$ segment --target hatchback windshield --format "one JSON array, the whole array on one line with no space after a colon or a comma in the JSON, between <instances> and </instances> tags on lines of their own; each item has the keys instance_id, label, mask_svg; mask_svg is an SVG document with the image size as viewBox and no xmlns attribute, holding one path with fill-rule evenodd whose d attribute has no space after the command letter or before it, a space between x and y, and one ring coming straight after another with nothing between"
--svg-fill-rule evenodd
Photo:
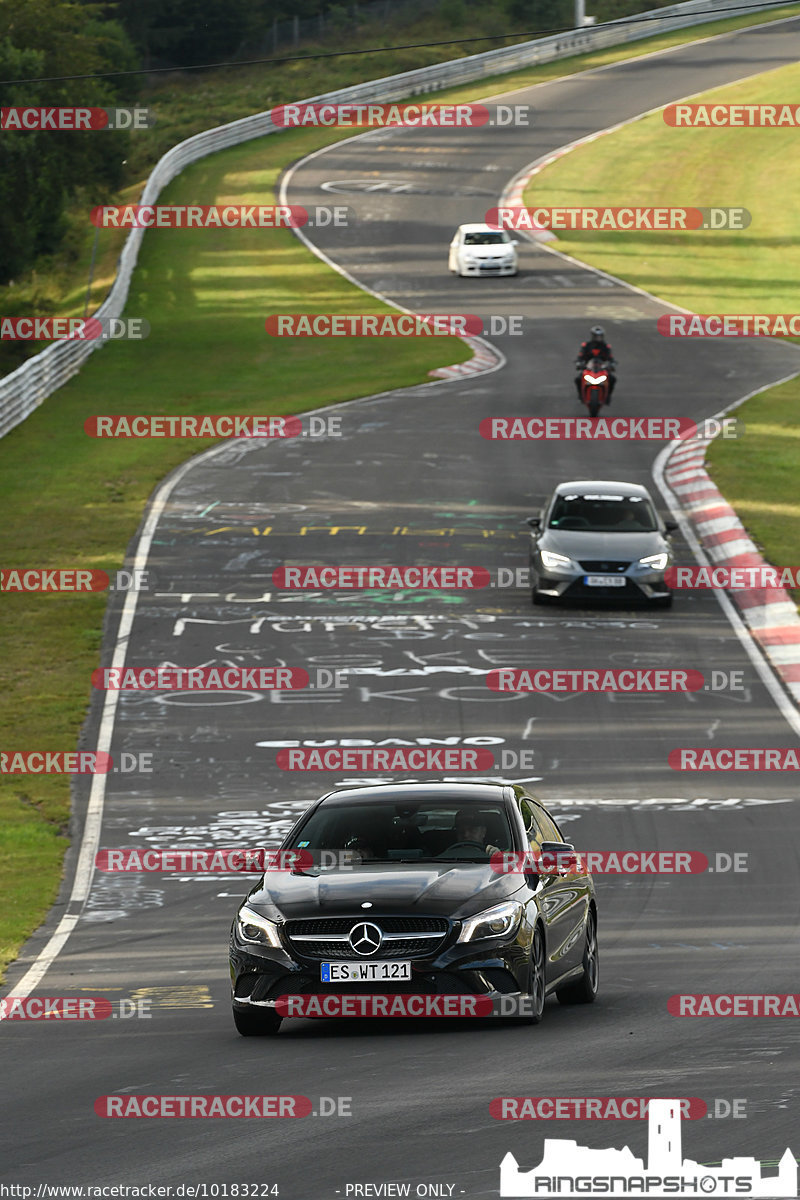
<instances>
[{"instance_id":1,"label":"hatchback windshield","mask_svg":"<svg viewBox=\"0 0 800 1200\"><path fill-rule=\"evenodd\" d=\"M467 232L464 236L464 245L492 245L505 243L509 240L508 234L503 231L494 232L490 231L483 232Z\"/></svg>"},{"instance_id":2,"label":"hatchback windshield","mask_svg":"<svg viewBox=\"0 0 800 1200\"><path fill-rule=\"evenodd\" d=\"M584 494L565 494L557 497L551 511L549 527L556 529L601 532L652 532L658 529L655 513L648 498L635 496Z\"/></svg>"},{"instance_id":3,"label":"hatchback windshield","mask_svg":"<svg viewBox=\"0 0 800 1200\"><path fill-rule=\"evenodd\" d=\"M486 862L493 852L510 850L514 847L508 817L502 804L449 801L444 798L397 803L363 802L332 797L317 808L298 830L289 848L309 850L317 863L325 865L327 856L322 851L351 851L355 861L405 862L446 859Z\"/></svg>"}]
</instances>

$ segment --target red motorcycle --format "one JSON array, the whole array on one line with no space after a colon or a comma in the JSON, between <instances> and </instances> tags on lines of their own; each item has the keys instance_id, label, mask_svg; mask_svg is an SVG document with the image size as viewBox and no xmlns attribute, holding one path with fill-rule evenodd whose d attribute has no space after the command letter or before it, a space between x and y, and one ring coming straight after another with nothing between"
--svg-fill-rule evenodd
<instances>
[{"instance_id":1,"label":"red motorcycle","mask_svg":"<svg viewBox=\"0 0 800 1200\"><path fill-rule=\"evenodd\" d=\"M588 408L591 417L596 417L601 407L608 403L611 376L609 363L596 356L586 363L577 364L580 374L580 394L581 400Z\"/></svg>"}]
</instances>

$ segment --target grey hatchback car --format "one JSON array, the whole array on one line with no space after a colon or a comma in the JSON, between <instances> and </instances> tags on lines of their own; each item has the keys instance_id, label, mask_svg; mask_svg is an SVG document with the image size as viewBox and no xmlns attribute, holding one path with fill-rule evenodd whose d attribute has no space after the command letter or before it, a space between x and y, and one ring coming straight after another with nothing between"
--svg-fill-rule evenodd
<instances>
[{"instance_id":1,"label":"grey hatchback car","mask_svg":"<svg viewBox=\"0 0 800 1200\"><path fill-rule=\"evenodd\" d=\"M665 585L664 572L674 563L669 537L678 524L661 519L645 486L609 480L580 480L560 483L539 516L530 518L530 580L534 605L562 599L617 599L622 603L640 599L658 607L669 607L672 602L672 591Z\"/></svg>"}]
</instances>

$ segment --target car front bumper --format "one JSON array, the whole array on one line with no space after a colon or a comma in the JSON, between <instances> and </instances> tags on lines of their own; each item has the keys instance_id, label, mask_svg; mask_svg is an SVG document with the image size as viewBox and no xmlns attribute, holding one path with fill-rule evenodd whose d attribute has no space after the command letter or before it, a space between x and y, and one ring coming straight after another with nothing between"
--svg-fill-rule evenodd
<instances>
[{"instance_id":1,"label":"car front bumper","mask_svg":"<svg viewBox=\"0 0 800 1200\"><path fill-rule=\"evenodd\" d=\"M518 268L516 262L504 263L499 263L489 262L469 265L462 262L460 265L460 273L465 276L496 276L500 275L504 276L513 275L517 273Z\"/></svg>"},{"instance_id":2,"label":"car front bumper","mask_svg":"<svg viewBox=\"0 0 800 1200\"><path fill-rule=\"evenodd\" d=\"M617 576L616 572L609 573L625 580L623 587L617 584L606 586L587 585L584 579L591 573L584 570L577 571L545 569L541 564L534 561L530 566L530 586L540 594L555 599L617 599L622 602L637 600L655 601L671 596L671 589L665 584L665 571L636 571L632 569Z\"/></svg>"},{"instance_id":3,"label":"car front bumper","mask_svg":"<svg viewBox=\"0 0 800 1200\"><path fill-rule=\"evenodd\" d=\"M233 1007L243 1009L250 1007L273 1009L278 998L287 996L340 994L344 995L399 994L495 996L526 994L529 985L531 929L524 920L513 939L507 941L488 939L479 944L446 942L444 949L432 958L411 959L411 979L393 982L349 983L322 983L319 959L305 959L272 948L243 945L232 936L230 947L230 970Z\"/></svg>"}]
</instances>

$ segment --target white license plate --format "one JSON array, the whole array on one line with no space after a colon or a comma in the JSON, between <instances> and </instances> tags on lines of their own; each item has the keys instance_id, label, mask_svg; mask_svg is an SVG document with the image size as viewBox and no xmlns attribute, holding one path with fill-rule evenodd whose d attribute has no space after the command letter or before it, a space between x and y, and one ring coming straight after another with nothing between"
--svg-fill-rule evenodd
<instances>
[{"instance_id":1,"label":"white license plate","mask_svg":"<svg viewBox=\"0 0 800 1200\"><path fill-rule=\"evenodd\" d=\"M377 962L330 962L321 964L321 982L388 982L411 979L411 963L407 961L394 961L389 960Z\"/></svg>"},{"instance_id":2,"label":"white license plate","mask_svg":"<svg viewBox=\"0 0 800 1200\"><path fill-rule=\"evenodd\" d=\"M586 586L607 587L624 587L626 584L626 577L619 575L585 575L584 580Z\"/></svg>"}]
</instances>

